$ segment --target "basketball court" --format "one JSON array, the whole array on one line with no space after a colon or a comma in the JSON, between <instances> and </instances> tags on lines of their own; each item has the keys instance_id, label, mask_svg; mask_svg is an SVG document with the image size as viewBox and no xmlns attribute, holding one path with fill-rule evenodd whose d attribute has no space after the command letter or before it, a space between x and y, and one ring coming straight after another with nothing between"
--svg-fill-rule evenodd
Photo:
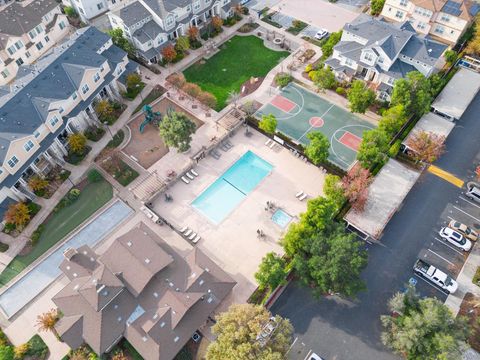
<instances>
[{"instance_id":1,"label":"basketball court","mask_svg":"<svg viewBox=\"0 0 480 360\"><path fill-rule=\"evenodd\" d=\"M346 110L335 105L320 97L316 94L296 84L291 83L274 96L270 101L257 111L256 116L260 119L262 115L273 114L278 121L277 130L290 137L295 141L304 145L308 145L307 133L314 131L319 131L326 135L331 144L329 160L343 169L348 170L355 161L358 148L361 142L363 132L374 128L373 125Z\"/></svg>"}]
</instances>

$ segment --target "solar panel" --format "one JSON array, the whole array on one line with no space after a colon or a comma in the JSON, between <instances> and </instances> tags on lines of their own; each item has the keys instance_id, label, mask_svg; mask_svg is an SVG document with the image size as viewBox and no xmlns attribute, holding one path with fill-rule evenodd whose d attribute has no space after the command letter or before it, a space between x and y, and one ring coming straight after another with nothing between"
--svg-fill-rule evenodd
<instances>
[{"instance_id":1,"label":"solar panel","mask_svg":"<svg viewBox=\"0 0 480 360\"><path fill-rule=\"evenodd\" d=\"M471 16L476 16L477 14L480 10L480 5L476 3L475 3L470 7L469 12Z\"/></svg>"},{"instance_id":2,"label":"solar panel","mask_svg":"<svg viewBox=\"0 0 480 360\"><path fill-rule=\"evenodd\" d=\"M462 11L461 12L460 6L461 8L461 3L458 3L450 0L446 2L441 11L451 15L458 16L460 15Z\"/></svg>"}]
</instances>

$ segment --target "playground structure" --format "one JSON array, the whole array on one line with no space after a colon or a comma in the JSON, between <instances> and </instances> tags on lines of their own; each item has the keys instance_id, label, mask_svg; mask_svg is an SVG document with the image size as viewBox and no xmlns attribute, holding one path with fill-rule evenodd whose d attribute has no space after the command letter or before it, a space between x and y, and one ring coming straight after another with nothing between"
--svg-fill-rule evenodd
<instances>
[{"instance_id":1,"label":"playground structure","mask_svg":"<svg viewBox=\"0 0 480 360\"><path fill-rule=\"evenodd\" d=\"M147 104L143 106L142 110L145 115L145 119L143 121L140 125L139 129L140 133L143 133L145 126L153 122L159 123L161 120L161 113L159 112L155 112L153 111L151 106Z\"/></svg>"}]
</instances>

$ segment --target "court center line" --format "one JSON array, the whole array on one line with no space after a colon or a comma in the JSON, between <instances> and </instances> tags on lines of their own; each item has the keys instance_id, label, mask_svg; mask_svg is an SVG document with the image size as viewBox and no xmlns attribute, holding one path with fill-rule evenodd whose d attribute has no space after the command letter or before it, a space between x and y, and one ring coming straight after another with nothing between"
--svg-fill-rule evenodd
<instances>
[{"instance_id":1,"label":"court center line","mask_svg":"<svg viewBox=\"0 0 480 360\"><path fill-rule=\"evenodd\" d=\"M473 203L470 201L461 196L459 196L459 200L460 199L474 206L474 207L478 207L476 208L480 209L480 206L474 203Z\"/></svg>"},{"instance_id":2,"label":"court center line","mask_svg":"<svg viewBox=\"0 0 480 360\"><path fill-rule=\"evenodd\" d=\"M430 249L428 249L426 250L434 254L438 257L442 259L448 263L453 266L455 264L451 262L437 253Z\"/></svg>"},{"instance_id":3,"label":"court center line","mask_svg":"<svg viewBox=\"0 0 480 360\"><path fill-rule=\"evenodd\" d=\"M459 211L469 216L475 220L479 222L480 222L480 219L477 218L463 210L455 206L452 207Z\"/></svg>"},{"instance_id":4,"label":"court center line","mask_svg":"<svg viewBox=\"0 0 480 360\"><path fill-rule=\"evenodd\" d=\"M301 137L296 140L298 141L299 143L301 139L309 132L310 132L313 127L314 126L310 126L310 128L305 132L304 133ZM330 111L333 106L335 106L334 104L330 104L332 105L319 117L323 119L323 115L324 116Z\"/></svg>"},{"instance_id":5,"label":"court center line","mask_svg":"<svg viewBox=\"0 0 480 360\"><path fill-rule=\"evenodd\" d=\"M448 244L446 240L439 240L438 238L434 237L435 241L436 240L442 244L446 246L452 250L459 254L463 257L464 253L459 251Z\"/></svg>"}]
</instances>

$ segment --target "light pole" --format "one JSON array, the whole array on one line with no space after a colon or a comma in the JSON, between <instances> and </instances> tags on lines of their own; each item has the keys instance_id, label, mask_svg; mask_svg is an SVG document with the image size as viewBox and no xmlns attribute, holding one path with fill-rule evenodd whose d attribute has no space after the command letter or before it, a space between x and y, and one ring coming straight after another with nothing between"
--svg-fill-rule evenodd
<instances>
[{"instance_id":1,"label":"light pole","mask_svg":"<svg viewBox=\"0 0 480 360\"><path fill-rule=\"evenodd\" d=\"M103 124L107 129L112 138L113 141L114 139L114 137L108 125L108 122L106 121L104 122L103 123Z\"/></svg>"}]
</instances>

